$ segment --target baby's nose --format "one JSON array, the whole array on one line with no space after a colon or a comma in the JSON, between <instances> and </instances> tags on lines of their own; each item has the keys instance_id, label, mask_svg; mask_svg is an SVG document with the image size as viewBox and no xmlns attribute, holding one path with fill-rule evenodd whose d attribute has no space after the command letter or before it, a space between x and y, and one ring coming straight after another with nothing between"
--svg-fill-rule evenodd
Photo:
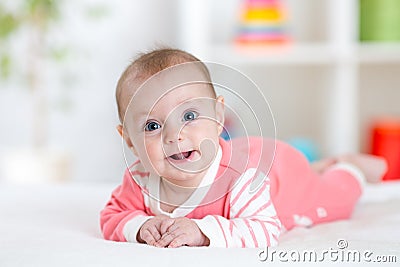
<instances>
[{"instance_id":1,"label":"baby's nose","mask_svg":"<svg viewBox=\"0 0 400 267\"><path fill-rule=\"evenodd\" d=\"M180 142L184 140L184 135L183 130L184 132L184 127L181 125L174 125L170 124L165 127L164 125L163 138L165 143L173 143Z\"/></svg>"}]
</instances>

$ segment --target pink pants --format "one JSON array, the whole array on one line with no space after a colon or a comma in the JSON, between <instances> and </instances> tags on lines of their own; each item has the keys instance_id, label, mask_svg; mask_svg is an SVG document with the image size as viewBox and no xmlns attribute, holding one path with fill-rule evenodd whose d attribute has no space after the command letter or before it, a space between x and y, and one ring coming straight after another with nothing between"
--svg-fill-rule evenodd
<instances>
[{"instance_id":1,"label":"pink pants","mask_svg":"<svg viewBox=\"0 0 400 267\"><path fill-rule=\"evenodd\" d=\"M271 184L271 197L276 209L278 216L287 231L296 226L310 226L320 223L349 218L362 192L361 184L352 172L344 168L334 167L329 169L321 175L313 171L305 158L299 153L290 150L277 156L276 162L287 162L280 165L275 172L270 174Z\"/></svg>"}]
</instances>

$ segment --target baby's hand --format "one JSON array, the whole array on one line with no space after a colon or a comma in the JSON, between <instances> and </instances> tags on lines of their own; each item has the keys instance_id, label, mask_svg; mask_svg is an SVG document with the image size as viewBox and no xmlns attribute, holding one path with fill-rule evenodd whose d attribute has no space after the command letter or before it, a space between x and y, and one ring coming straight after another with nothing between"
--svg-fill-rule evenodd
<instances>
[{"instance_id":1,"label":"baby's hand","mask_svg":"<svg viewBox=\"0 0 400 267\"><path fill-rule=\"evenodd\" d=\"M158 241L160 240L162 234L165 230L161 231L161 227L166 228L169 226L173 224L174 220L164 215L158 215L146 221L141 227L137 235L137 241L140 243L146 243L153 246L156 246Z\"/></svg>"},{"instance_id":2,"label":"baby's hand","mask_svg":"<svg viewBox=\"0 0 400 267\"><path fill-rule=\"evenodd\" d=\"M164 221L161 227L161 233L163 233L160 239L154 244L159 247L169 247L174 248L186 245L189 246L209 246L209 240L201 231L195 222L185 217L181 217L173 220L173 224L169 225L167 224L171 222Z\"/></svg>"}]
</instances>

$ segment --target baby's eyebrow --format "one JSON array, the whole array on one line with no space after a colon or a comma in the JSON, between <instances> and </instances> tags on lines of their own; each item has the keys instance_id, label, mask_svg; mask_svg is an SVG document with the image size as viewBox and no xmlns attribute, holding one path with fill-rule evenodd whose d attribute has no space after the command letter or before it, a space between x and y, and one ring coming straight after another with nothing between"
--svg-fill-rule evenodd
<instances>
[{"instance_id":1,"label":"baby's eyebrow","mask_svg":"<svg viewBox=\"0 0 400 267\"><path fill-rule=\"evenodd\" d=\"M139 121L145 120L149 118L150 117L150 113L148 112L143 112L139 113L135 116L134 117Z\"/></svg>"},{"instance_id":2,"label":"baby's eyebrow","mask_svg":"<svg viewBox=\"0 0 400 267\"><path fill-rule=\"evenodd\" d=\"M134 124L143 124L147 118L148 118L150 114L147 112L141 112L137 113L125 116L128 118L130 118Z\"/></svg>"},{"instance_id":3,"label":"baby's eyebrow","mask_svg":"<svg viewBox=\"0 0 400 267\"><path fill-rule=\"evenodd\" d=\"M141 112L136 115L139 117L147 116L151 113L148 112Z\"/></svg>"},{"instance_id":4,"label":"baby's eyebrow","mask_svg":"<svg viewBox=\"0 0 400 267\"><path fill-rule=\"evenodd\" d=\"M197 106L198 102L196 102L200 99L187 98L189 99L184 99L180 101L177 103L177 107L182 106L180 107L187 108L187 106ZM135 114L134 117L138 119L146 118L151 117L151 110L149 111L142 111ZM199 104L200 106L200 103Z\"/></svg>"}]
</instances>

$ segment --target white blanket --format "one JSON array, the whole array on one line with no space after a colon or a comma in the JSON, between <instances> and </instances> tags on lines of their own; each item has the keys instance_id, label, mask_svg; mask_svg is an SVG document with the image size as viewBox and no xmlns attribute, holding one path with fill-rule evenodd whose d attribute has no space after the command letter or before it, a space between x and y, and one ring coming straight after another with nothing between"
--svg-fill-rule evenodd
<instances>
[{"instance_id":1,"label":"white blanket","mask_svg":"<svg viewBox=\"0 0 400 267\"><path fill-rule=\"evenodd\" d=\"M168 249L156 248L140 244L110 242L102 239L99 227L99 213L108 199L115 185L83 185L73 184L69 185L23 186L0 185L0 267L25 266L49 266L53 267L74 266L177 266L272 266L290 263L296 266L308 266L310 261L318 261L318 265L355 265L354 260L358 265L375 266L399 266L400 258L400 181L368 186L355 211L352 219L323 224L310 228L297 228L282 235L279 246L266 251L256 249L188 248ZM383 260L397 262L395 263L376 263Z\"/></svg>"}]
</instances>

